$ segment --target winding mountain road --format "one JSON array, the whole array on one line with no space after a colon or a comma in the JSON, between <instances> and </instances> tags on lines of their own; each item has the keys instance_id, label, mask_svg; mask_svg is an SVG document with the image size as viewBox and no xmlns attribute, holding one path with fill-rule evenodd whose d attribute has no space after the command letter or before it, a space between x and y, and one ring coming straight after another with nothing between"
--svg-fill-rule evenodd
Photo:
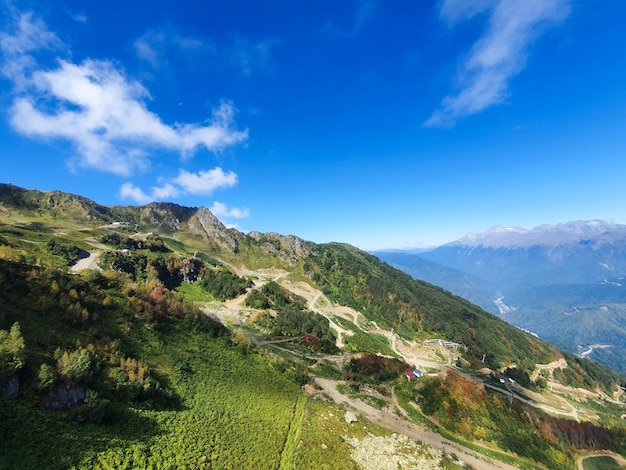
<instances>
[{"instance_id":1,"label":"winding mountain road","mask_svg":"<svg viewBox=\"0 0 626 470\"><path fill-rule=\"evenodd\" d=\"M377 409L358 399L354 399L339 392L336 387L339 382L328 379L315 377L317 384L322 387L324 393L330 397L335 403L340 404L344 403L355 409L371 422L398 434L401 434L429 445L448 454L453 453L463 462L470 465L477 470L491 470L495 469L514 470L516 467L494 460L469 450L452 441L445 438L426 427L416 425L394 414ZM396 401L396 406L405 414Z\"/></svg>"}]
</instances>

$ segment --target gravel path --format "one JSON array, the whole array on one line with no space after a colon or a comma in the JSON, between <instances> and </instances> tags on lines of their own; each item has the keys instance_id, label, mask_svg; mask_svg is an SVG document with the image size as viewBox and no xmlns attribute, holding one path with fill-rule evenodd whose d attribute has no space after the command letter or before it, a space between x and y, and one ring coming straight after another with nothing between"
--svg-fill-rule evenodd
<instances>
[{"instance_id":1,"label":"gravel path","mask_svg":"<svg viewBox=\"0 0 626 470\"><path fill-rule=\"evenodd\" d=\"M70 269L74 272L79 272L88 269L94 269L102 272L102 269L98 266L97 262L100 252L91 252L88 257L82 258L77 261Z\"/></svg>"},{"instance_id":2,"label":"gravel path","mask_svg":"<svg viewBox=\"0 0 626 470\"><path fill-rule=\"evenodd\" d=\"M346 403L366 417L369 421L396 433L419 441L447 454L455 454L459 460L470 465L477 470L486 470L501 469L512 470L516 468L507 464L493 460L464 448L458 444L448 440L424 426L418 426L403 419L394 414L379 410L357 399L353 399L339 392L336 387L337 382L329 379L315 378L316 382L321 386L324 392L337 404Z\"/></svg>"}]
</instances>

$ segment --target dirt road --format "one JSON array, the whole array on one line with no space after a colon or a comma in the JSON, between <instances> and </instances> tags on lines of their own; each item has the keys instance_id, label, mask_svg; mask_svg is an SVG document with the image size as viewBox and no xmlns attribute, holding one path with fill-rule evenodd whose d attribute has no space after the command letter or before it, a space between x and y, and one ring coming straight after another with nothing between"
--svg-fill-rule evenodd
<instances>
[{"instance_id":1,"label":"dirt road","mask_svg":"<svg viewBox=\"0 0 626 470\"><path fill-rule=\"evenodd\" d=\"M88 256L80 259L70 268L74 272L79 272L88 269L93 269L97 270L101 272L102 268L99 267L97 263L100 252L92 252L87 254Z\"/></svg>"},{"instance_id":2,"label":"dirt road","mask_svg":"<svg viewBox=\"0 0 626 470\"><path fill-rule=\"evenodd\" d=\"M512 470L516 468L507 464L493 460L462 447L458 444L448 440L428 428L416 425L394 414L379 410L357 399L353 399L339 392L336 387L337 382L328 379L316 378L316 382L322 387L323 391L337 404L345 403L359 412L370 421L393 432L407 436L449 454L454 453L458 459L478 470L486 470L501 469Z\"/></svg>"}]
</instances>

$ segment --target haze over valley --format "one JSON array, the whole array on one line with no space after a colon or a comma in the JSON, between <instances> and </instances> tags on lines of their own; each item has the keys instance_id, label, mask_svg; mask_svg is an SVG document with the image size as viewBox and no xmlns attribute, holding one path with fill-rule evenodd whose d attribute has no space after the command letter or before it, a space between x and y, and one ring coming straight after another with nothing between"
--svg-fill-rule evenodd
<instances>
[{"instance_id":1,"label":"haze over valley","mask_svg":"<svg viewBox=\"0 0 626 470\"><path fill-rule=\"evenodd\" d=\"M626 291L624 287L626 272L626 225L594 220L539 226L533 229L494 227L483 233L473 233L432 250L416 254L409 252L376 252L377 256L417 278L432 282L468 299L513 324L530 331L558 346L577 354L583 354L623 373L626 369Z\"/></svg>"}]
</instances>

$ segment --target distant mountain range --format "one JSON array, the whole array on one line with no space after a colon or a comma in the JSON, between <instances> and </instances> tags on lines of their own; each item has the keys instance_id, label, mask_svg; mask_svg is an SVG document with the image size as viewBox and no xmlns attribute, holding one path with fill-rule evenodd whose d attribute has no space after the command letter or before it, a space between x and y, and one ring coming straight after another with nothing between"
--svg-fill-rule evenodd
<instances>
[{"instance_id":1,"label":"distant mountain range","mask_svg":"<svg viewBox=\"0 0 626 470\"><path fill-rule=\"evenodd\" d=\"M489 311L516 325L532 332L560 347L579 354L584 354L620 372L626 371L626 288L623 281L626 276L626 225L595 220L571 222L555 225L542 225L530 230L516 227L494 227L481 234L471 233L456 241L424 253L400 252L375 252L379 258L417 278L436 284L479 305Z\"/></svg>"}]
</instances>

